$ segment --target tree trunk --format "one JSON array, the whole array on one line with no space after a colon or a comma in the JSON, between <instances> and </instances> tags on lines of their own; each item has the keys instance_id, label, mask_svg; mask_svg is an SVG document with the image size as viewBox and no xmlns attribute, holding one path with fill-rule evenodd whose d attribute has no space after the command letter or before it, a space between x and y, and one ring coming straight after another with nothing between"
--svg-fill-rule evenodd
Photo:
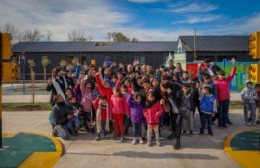
<instances>
[{"instance_id":1,"label":"tree trunk","mask_svg":"<svg viewBox=\"0 0 260 168\"><path fill-rule=\"evenodd\" d=\"M47 83L46 80L46 67L43 67L44 73L44 86L45 88Z\"/></svg>"}]
</instances>

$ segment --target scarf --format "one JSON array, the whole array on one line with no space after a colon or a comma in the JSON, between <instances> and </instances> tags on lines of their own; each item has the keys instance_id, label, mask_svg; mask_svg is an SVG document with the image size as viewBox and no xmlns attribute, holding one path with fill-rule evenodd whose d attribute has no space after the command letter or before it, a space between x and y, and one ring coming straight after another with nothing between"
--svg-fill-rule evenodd
<instances>
[{"instance_id":1,"label":"scarf","mask_svg":"<svg viewBox=\"0 0 260 168\"><path fill-rule=\"evenodd\" d=\"M96 122L97 132L100 132L101 130L101 103L99 103L98 106L96 113ZM109 116L108 103L106 103L106 115L107 113L106 117L107 115L106 121L106 125L105 130L109 132Z\"/></svg>"}]
</instances>

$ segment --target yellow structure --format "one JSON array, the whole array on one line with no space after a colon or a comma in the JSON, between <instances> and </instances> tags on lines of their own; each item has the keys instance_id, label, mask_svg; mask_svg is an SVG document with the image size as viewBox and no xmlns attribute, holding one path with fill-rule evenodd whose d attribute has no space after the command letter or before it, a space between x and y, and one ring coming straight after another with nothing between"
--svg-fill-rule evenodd
<instances>
[{"instance_id":1,"label":"yellow structure","mask_svg":"<svg viewBox=\"0 0 260 168\"><path fill-rule=\"evenodd\" d=\"M12 50L12 46L11 42L12 38L10 33L1 33L1 50L2 60L10 61L12 53L11 48Z\"/></svg>"},{"instance_id":2,"label":"yellow structure","mask_svg":"<svg viewBox=\"0 0 260 168\"><path fill-rule=\"evenodd\" d=\"M252 81L254 83L260 82L260 63L255 63L257 64L251 64L249 68L249 70L248 79Z\"/></svg>"},{"instance_id":3,"label":"yellow structure","mask_svg":"<svg viewBox=\"0 0 260 168\"><path fill-rule=\"evenodd\" d=\"M260 31L255 32L250 34L249 50L249 55L252 56L253 59L260 59Z\"/></svg>"}]
</instances>

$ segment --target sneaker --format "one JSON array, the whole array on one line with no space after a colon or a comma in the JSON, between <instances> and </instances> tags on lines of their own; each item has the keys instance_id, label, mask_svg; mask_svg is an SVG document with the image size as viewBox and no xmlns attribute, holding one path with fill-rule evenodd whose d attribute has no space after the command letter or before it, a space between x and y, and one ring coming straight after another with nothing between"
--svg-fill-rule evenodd
<instances>
[{"instance_id":1,"label":"sneaker","mask_svg":"<svg viewBox=\"0 0 260 168\"><path fill-rule=\"evenodd\" d=\"M244 125L249 126L251 125L247 122L245 123L244 124Z\"/></svg>"},{"instance_id":2,"label":"sneaker","mask_svg":"<svg viewBox=\"0 0 260 168\"><path fill-rule=\"evenodd\" d=\"M250 124L253 126L256 126L256 124L254 123Z\"/></svg>"},{"instance_id":3,"label":"sneaker","mask_svg":"<svg viewBox=\"0 0 260 168\"><path fill-rule=\"evenodd\" d=\"M209 132L209 135L212 136L214 135L213 132Z\"/></svg>"},{"instance_id":4,"label":"sneaker","mask_svg":"<svg viewBox=\"0 0 260 168\"><path fill-rule=\"evenodd\" d=\"M147 146L151 146L152 145L150 140L147 141Z\"/></svg>"},{"instance_id":5,"label":"sneaker","mask_svg":"<svg viewBox=\"0 0 260 168\"><path fill-rule=\"evenodd\" d=\"M142 138L139 138L139 142L140 144L144 144L144 142Z\"/></svg>"},{"instance_id":6,"label":"sneaker","mask_svg":"<svg viewBox=\"0 0 260 168\"><path fill-rule=\"evenodd\" d=\"M231 125L234 124L230 121L228 121L227 124Z\"/></svg>"},{"instance_id":7,"label":"sneaker","mask_svg":"<svg viewBox=\"0 0 260 168\"><path fill-rule=\"evenodd\" d=\"M101 140L100 139L100 137L98 136L94 139L97 141Z\"/></svg>"},{"instance_id":8,"label":"sneaker","mask_svg":"<svg viewBox=\"0 0 260 168\"><path fill-rule=\"evenodd\" d=\"M52 136L57 137L58 137L58 135L57 130L56 132L53 128L52 132Z\"/></svg>"},{"instance_id":9,"label":"sneaker","mask_svg":"<svg viewBox=\"0 0 260 168\"><path fill-rule=\"evenodd\" d=\"M133 146L134 145L137 144L137 139L135 137L132 141Z\"/></svg>"},{"instance_id":10,"label":"sneaker","mask_svg":"<svg viewBox=\"0 0 260 168\"><path fill-rule=\"evenodd\" d=\"M157 139L156 144L157 146L161 146L161 144Z\"/></svg>"},{"instance_id":11,"label":"sneaker","mask_svg":"<svg viewBox=\"0 0 260 168\"><path fill-rule=\"evenodd\" d=\"M190 131L188 135L190 137L194 136L193 135L193 131Z\"/></svg>"},{"instance_id":12,"label":"sneaker","mask_svg":"<svg viewBox=\"0 0 260 168\"><path fill-rule=\"evenodd\" d=\"M204 133L204 131L200 130L199 135L203 135Z\"/></svg>"},{"instance_id":13,"label":"sneaker","mask_svg":"<svg viewBox=\"0 0 260 168\"><path fill-rule=\"evenodd\" d=\"M111 138L107 135L106 135L103 137L107 140Z\"/></svg>"},{"instance_id":14,"label":"sneaker","mask_svg":"<svg viewBox=\"0 0 260 168\"><path fill-rule=\"evenodd\" d=\"M125 142L125 137L121 137L120 141L121 143Z\"/></svg>"},{"instance_id":15,"label":"sneaker","mask_svg":"<svg viewBox=\"0 0 260 168\"><path fill-rule=\"evenodd\" d=\"M182 135L182 136L186 136L187 135L185 130L184 132L183 130Z\"/></svg>"},{"instance_id":16,"label":"sneaker","mask_svg":"<svg viewBox=\"0 0 260 168\"><path fill-rule=\"evenodd\" d=\"M116 136L114 134L112 137L112 140L116 140Z\"/></svg>"}]
</instances>

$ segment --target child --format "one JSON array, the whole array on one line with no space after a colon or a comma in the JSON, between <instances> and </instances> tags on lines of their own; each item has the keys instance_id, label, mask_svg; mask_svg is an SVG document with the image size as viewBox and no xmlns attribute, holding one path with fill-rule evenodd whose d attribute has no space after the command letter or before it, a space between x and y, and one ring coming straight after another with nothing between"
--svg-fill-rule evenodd
<instances>
[{"instance_id":1,"label":"child","mask_svg":"<svg viewBox=\"0 0 260 168\"><path fill-rule=\"evenodd\" d=\"M130 118L127 117L125 113L124 117L124 121L125 131L125 135L128 135L128 130L130 126L131 128L131 122ZM124 96L126 100L128 99L130 95L127 91L127 86L124 84L123 83L120 87L120 91L123 96Z\"/></svg>"},{"instance_id":2,"label":"child","mask_svg":"<svg viewBox=\"0 0 260 168\"><path fill-rule=\"evenodd\" d=\"M183 131L182 135L186 135L186 131L189 130L189 132L188 136L193 136L193 114L192 110L194 109L194 91L189 87L191 87L190 84L183 84L182 90L183 92L183 94L181 98L181 103L180 110L183 115L184 113L183 122Z\"/></svg>"},{"instance_id":3,"label":"child","mask_svg":"<svg viewBox=\"0 0 260 168\"><path fill-rule=\"evenodd\" d=\"M151 146L151 141L152 131L156 132L155 133L155 137L157 146L160 146L159 137L159 128L160 116L162 115L163 111L163 109L159 102L160 101L156 101L154 92L150 91L147 94L147 98L145 104L145 108L143 109L143 113L146 119L148 125L147 134L148 140L147 145L150 146Z\"/></svg>"},{"instance_id":4,"label":"child","mask_svg":"<svg viewBox=\"0 0 260 168\"><path fill-rule=\"evenodd\" d=\"M65 103L63 96L58 94L59 95L54 96L55 104L55 105L53 108L52 114L53 116L54 126L53 131L53 135L57 135L64 139L64 140L68 140L70 139L70 135L68 131L67 124L67 120L68 120L73 117L72 115L68 114L68 108Z\"/></svg>"},{"instance_id":5,"label":"child","mask_svg":"<svg viewBox=\"0 0 260 168\"><path fill-rule=\"evenodd\" d=\"M257 94L255 90L252 85L252 82L248 80L247 82L246 80L246 86L241 92L241 96L244 103L244 113L245 125L249 126L250 125L248 119L248 114L250 110L251 124L253 126L257 125L256 124L256 101L258 98Z\"/></svg>"},{"instance_id":6,"label":"child","mask_svg":"<svg viewBox=\"0 0 260 168\"><path fill-rule=\"evenodd\" d=\"M102 134L103 132L105 140L106 139L108 139L107 133L109 132L109 108L108 103L106 99L106 96L102 95L100 95L99 98L95 99L94 103L94 107L96 111L96 122L97 134L95 139L96 141L100 140L101 136L101 132Z\"/></svg>"},{"instance_id":7,"label":"child","mask_svg":"<svg viewBox=\"0 0 260 168\"><path fill-rule=\"evenodd\" d=\"M120 132L121 140L119 141L123 142L125 141L124 132L124 113L126 113L129 118L129 109L126 103L126 99L125 98L120 92L119 88L115 87L113 90L113 94L110 100L109 106L109 110L111 115L114 120L114 134L113 138L115 138L118 132L119 127L120 128Z\"/></svg>"},{"instance_id":8,"label":"child","mask_svg":"<svg viewBox=\"0 0 260 168\"><path fill-rule=\"evenodd\" d=\"M69 130L73 136L77 135L80 128L80 119L79 115L80 115L81 108L79 104L77 104L77 101L75 96L71 96L69 97L68 98L68 106L71 111L72 111L73 117L70 119L69 120L67 125Z\"/></svg>"},{"instance_id":9,"label":"child","mask_svg":"<svg viewBox=\"0 0 260 168\"><path fill-rule=\"evenodd\" d=\"M84 80L84 81L81 82L80 88L82 97L81 100L80 105L82 106L83 110L81 114L82 116L84 125L86 129L86 131L90 131L88 125L91 121L92 102L93 100L92 92L91 91L92 87L91 83Z\"/></svg>"},{"instance_id":10,"label":"child","mask_svg":"<svg viewBox=\"0 0 260 168\"><path fill-rule=\"evenodd\" d=\"M144 119L143 112L142 98L141 94L137 93L133 95L131 93L130 97L127 99L127 103L130 107L130 111L131 119L133 127L134 134L134 138L132 142L132 144L136 144L139 137L139 143L142 144L144 143L142 137L142 133L141 129L143 120Z\"/></svg>"},{"instance_id":11,"label":"child","mask_svg":"<svg viewBox=\"0 0 260 168\"><path fill-rule=\"evenodd\" d=\"M200 92L200 101L201 119L201 126L200 133L198 134L203 134L207 123L208 130L208 134L212 136L213 136L212 127L211 129L212 118L212 116L213 118L217 111L216 99L214 95L212 93L212 89L210 85L204 85L203 89L203 93Z\"/></svg>"}]
</instances>

